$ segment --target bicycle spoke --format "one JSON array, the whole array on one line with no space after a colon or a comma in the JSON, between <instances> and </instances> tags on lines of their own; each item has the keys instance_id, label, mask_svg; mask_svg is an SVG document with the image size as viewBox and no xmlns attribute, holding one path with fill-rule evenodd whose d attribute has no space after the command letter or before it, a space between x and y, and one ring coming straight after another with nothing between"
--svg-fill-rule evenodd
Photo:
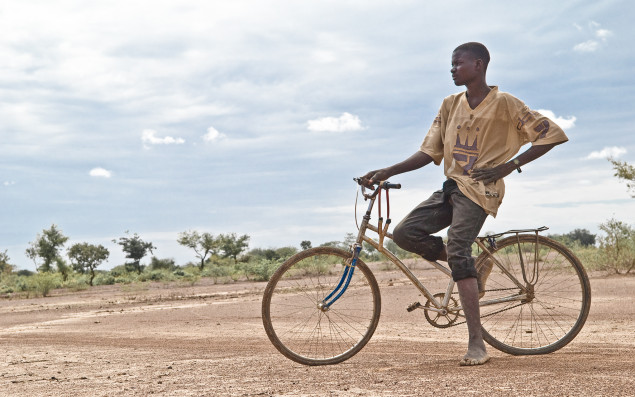
<instances>
[{"instance_id":1,"label":"bicycle spoke","mask_svg":"<svg viewBox=\"0 0 635 397\"><path fill-rule=\"evenodd\" d=\"M263 321L269 337L275 346L286 356L298 362L310 365L331 364L345 360L361 349L369 339L377 325L380 307L379 289L373 276L363 262L359 261L345 292L328 308L321 305L326 297L334 291L340 282L349 253L334 248L320 247L301 252L290 259L274 274L266 289L263 304ZM339 290L331 299L344 289L342 285Z\"/></svg>"},{"instance_id":2,"label":"bicycle spoke","mask_svg":"<svg viewBox=\"0 0 635 397\"><path fill-rule=\"evenodd\" d=\"M496 251L492 254L506 270L524 284L524 293L495 265L487 281L485 292L487 301L519 293L527 297L517 301L490 305L482 307L482 323L484 331L484 338L495 347L513 354L539 354L554 351L567 344L580 330L588 313L590 302L590 291L586 274L577 260L564 248L557 243L541 236L523 235L509 237L499 242ZM524 264L525 279L522 277Z\"/></svg>"}]
</instances>

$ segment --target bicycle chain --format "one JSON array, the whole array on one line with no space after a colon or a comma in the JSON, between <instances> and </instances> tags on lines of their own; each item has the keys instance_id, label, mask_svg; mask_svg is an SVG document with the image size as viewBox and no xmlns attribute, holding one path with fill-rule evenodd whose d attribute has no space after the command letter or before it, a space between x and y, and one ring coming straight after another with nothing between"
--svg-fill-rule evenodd
<instances>
[{"instance_id":1,"label":"bicycle chain","mask_svg":"<svg viewBox=\"0 0 635 397\"><path fill-rule=\"evenodd\" d=\"M482 316L480 317L483 318L488 317L502 312L507 311L520 306L524 304L525 303L521 303L517 305L516 305L496 311ZM514 290L518 288L503 288L501 289L490 289L486 291L501 291ZM461 325L466 323L468 321L461 321L463 322L453 323L449 326L451 327ZM454 292L453 295L458 293L459 292Z\"/></svg>"}]
</instances>

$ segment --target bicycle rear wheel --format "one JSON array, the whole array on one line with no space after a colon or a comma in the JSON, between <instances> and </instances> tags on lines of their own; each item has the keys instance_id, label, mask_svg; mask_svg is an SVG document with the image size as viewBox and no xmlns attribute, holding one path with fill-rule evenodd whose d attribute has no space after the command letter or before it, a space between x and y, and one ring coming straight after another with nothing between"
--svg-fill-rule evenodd
<instances>
[{"instance_id":1,"label":"bicycle rear wheel","mask_svg":"<svg viewBox=\"0 0 635 397\"><path fill-rule=\"evenodd\" d=\"M323 301L338 285L343 272L351 258L351 253L331 247L317 247L300 252L284 262L271 278L265 289L262 305L262 318L267 335L275 347L284 355L292 360L305 365L320 365L335 364L346 360L361 350L370 339L376 329L380 315L380 292L375 278L369 269L362 261L358 260L350 283L344 294L327 310L321 308Z\"/></svg>"},{"instance_id":2,"label":"bicycle rear wheel","mask_svg":"<svg viewBox=\"0 0 635 397\"><path fill-rule=\"evenodd\" d=\"M486 282L485 295L481 300L481 318L484 340L496 349L515 355L530 355L551 353L563 347L575 338L584 325L590 309L591 295L590 283L584 269L579 261L566 247L548 238L534 235L519 235L505 238L497 243L493 256L520 284L522 289L496 263ZM488 301L514 296L523 295L522 299L482 306ZM489 255L482 253L476 262L484 259ZM526 272L523 278L523 266Z\"/></svg>"}]
</instances>

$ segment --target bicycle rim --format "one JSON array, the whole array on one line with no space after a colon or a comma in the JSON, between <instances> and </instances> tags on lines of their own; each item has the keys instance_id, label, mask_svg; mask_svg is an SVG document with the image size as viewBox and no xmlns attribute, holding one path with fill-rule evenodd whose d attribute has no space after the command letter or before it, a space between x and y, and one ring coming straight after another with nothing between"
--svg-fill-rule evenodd
<instances>
[{"instance_id":1,"label":"bicycle rim","mask_svg":"<svg viewBox=\"0 0 635 397\"><path fill-rule=\"evenodd\" d=\"M285 356L299 363L307 365L323 365L339 363L355 355L370 339L377 326L380 315L380 295L377 283L370 269L359 259L349 286L345 293L326 311L321 310L318 306L336 287L346 266L346 260L352 257L350 253L332 247L317 247L298 253L285 262L274 274L266 287L262 304L262 315L264 327L271 342Z\"/></svg>"},{"instance_id":2,"label":"bicycle rim","mask_svg":"<svg viewBox=\"0 0 635 397\"><path fill-rule=\"evenodd\" d=\"M525 294L526 299L481 306L481 319L484 340L497 349L515 355L545 354L558 350L573 340L585 323L590 308L591 296L589 280L579 260L564 246L545 237L532 235L510 236L498 242L493 256L525 289L519 287L496 264L487 280L482 302L517 294ZM521 257L525 270L525 278L522 272ZM487 256L483 252L479 260Z\"/></svg>"}]
</instances>

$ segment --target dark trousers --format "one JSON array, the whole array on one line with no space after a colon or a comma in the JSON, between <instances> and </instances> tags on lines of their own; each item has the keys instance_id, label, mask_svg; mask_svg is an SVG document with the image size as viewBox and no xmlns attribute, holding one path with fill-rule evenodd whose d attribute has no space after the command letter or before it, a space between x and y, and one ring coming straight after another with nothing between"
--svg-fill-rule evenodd
<instances>
[{"instance_id":1,"label":"dark trousers","mask_svg":"<svg viewBox=\"0 0 635 397\"><path fill-rule=\"evenodd\" d=\"M417 254L430 261L437 261L444 248L442 238L431 235L449 226L447 247L448 263L452 270L452 276L455 281L477 276L474 264L474 259L471 254L471 248L487 217L487 213L478 205L461 193L454 180L449 179L443 184L443 189L432 194L428 199L417 206L396 226L393 232L393 240L401 248Z\"/></svg>"}]
</instances>

